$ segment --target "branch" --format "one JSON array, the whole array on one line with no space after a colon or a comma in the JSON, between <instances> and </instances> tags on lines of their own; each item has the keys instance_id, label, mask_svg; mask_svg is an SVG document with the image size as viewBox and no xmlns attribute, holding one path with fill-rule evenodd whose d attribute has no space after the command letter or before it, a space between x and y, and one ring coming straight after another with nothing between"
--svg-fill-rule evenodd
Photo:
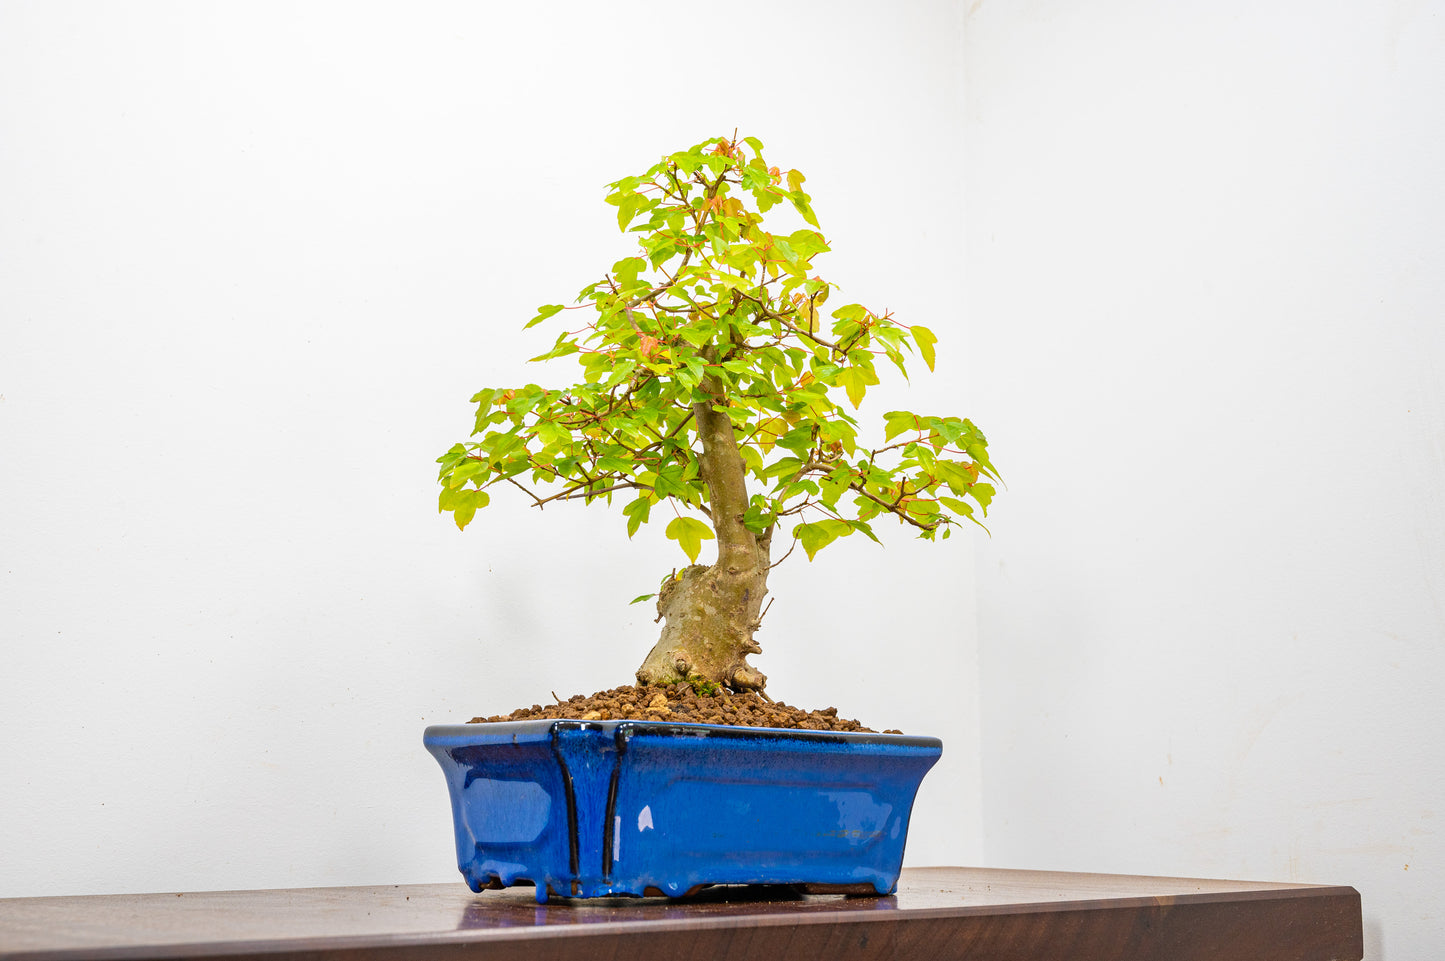
<instances>
[{"instance_id":1,"label":"branch","mask_svg":"<svg viewBox=\"0 0 1445 961\"><path fill-rule=\"evenodd\" d=\"M797 538L794 539L787 552L775 562L769 565L769 570L779 565L791 554L798 544Z\"/></svg>"},{"instance_id":2,"label":"branch","mask_svg":"<svg viewBox=\"0 0 1445 961\"><path fill-rule=\"evenodd\" d=\"M797 312L795 308L780 314L769 310L766 303L745 293L741 295L759 306L761 316L777 320L780 326L812 341L833 351L846 354L846 348L839 344L831 342L820 337L813 331L800 328L789 322L786 317Z\"/></svg>"},{"instance_id":3,"label":"branch","mask_svg":"<svg viewBox=\"0 0 1445 961\"><path fill-rule=\"evenodd\" d=\"M639 489L652 490L653 488L647 485L632 481L617 484L606 489L593 491L581 489L587 485L575 486L569 490L538 501L534 506L540 508L547 502L568 500L582 498L589 499L602 496L619 490L630 489Z\"/></svg>"},{"instance_id":4,"label":"branch","mask_svg":"<svg viewBox=\"0 0 1445 961\"><path fill-rule=\"evenodd\" d=\"M512 477L507 477L506 480L521 490L534 500L534 506L538 508L542 508L545 502L528 488L518 482Z\"/></svg>"},{"instance_id":5,"label":"branch","mask_svg":"<svg viewBox=\"0 0 1445 961\"><path fill-rule=\"evenodd\" d=\"M631 310L643 302L654 299L670 288L677 282L677 278L687 266L693 252L692 247L687 247L684 252L683 258L676 270L676 274L664 283L653 289L648 293L640 296L624 306L624 310L628 315L629 322L631 323ZM636 331L635 322L633 326Z\"/></svg>"},{"instance_id":6,"label":"branch","mask_svg":"<svg viewBox=\"0 0 1445 961\"><path fill-rule=\"evenodd\" d=\"M936 530L940 522L926 523L921 522L908 515L906 511L900 510L898 504L890 504L870 493L857 484L850 484L850 489L854 490L896 516L921 530L930 531Z\"/></svg>"}]
</instances>

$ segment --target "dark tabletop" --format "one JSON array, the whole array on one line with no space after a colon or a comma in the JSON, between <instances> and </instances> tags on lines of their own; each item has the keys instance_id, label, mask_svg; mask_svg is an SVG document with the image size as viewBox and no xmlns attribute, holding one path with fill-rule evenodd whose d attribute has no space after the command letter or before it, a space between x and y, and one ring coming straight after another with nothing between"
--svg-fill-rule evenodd
<instances>
[{"instance_id":1,"label":"dark tabletop","mask_svg":"<svg viewBox=\"0 0 1445 961\"><path fill-rule=\"evenodd\" d=\"M672 958L694 961L803 958L1046 959L1129 961L1133 959L1258 959L1262 961L1359 961L1363 952L1359 893L1350 887L949 867L906 869L893 897L790 894L773 889L713 888L685 902L660 899L558 900L538 906L529 887L472 894L463 883L0 899L0 959L135 958L302 958L333 961L372 959L619 959Z\"/></svg>"}]
</instances>

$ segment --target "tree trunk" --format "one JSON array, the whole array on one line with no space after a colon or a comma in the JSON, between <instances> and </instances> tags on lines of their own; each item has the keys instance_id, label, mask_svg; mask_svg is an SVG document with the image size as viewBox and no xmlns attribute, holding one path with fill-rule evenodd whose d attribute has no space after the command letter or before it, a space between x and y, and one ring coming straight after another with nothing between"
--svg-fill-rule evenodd
<instances>
[{"instance_id":1,"label":"tree trunk","mask_svg":"<svg viewBox=\"0 0 1445 961\"><path fill-rule=\"evenodd\" d=\"M709 403L693 404L693 415L704 450L699 458L700 478L707 484L712 524L717 538L718 558L713 566L692 565L662 586L657 601L658 618L665 621L660 637L636 673L640 684L671 684L682 680L712 682L734 690L763 690L767 678L746 662L747 655L761 651L753 636L759 625L768 572L771 529L760 536L747 529L743 522L747 504L744 466L729 417ZM701 388L720 399L718 385L709 378L702 382Z\"/></svg>"}]
</instances>

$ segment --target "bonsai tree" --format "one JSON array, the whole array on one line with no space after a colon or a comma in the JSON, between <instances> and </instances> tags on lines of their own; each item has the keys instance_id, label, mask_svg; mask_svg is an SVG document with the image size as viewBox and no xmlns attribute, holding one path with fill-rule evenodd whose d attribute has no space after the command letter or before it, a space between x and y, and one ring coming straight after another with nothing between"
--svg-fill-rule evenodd
<instances>
[{"instance_id":1,"label":"bonsai tree","mask_svg":"<svg viewBox=\"0 0 1445 961\"><path fill-rule=\"evenodd\" d=\"M477 393L473 436L440 457L440 507L463 529L497 488L520 488L538 509L564 501L620 503L630 537L644 524L665 519L665 534L683 550L691 565L666 576L654 597L662 634L635 674L641 684L689 683L762 693L767 678L748 663L763 615L769 571L800 544L810 559L836 539L859 534L877 542L876 523L892 519L924 539L947 538L954 523L983 516L995 492L985 436L968 419L892 410L882 416L881 439L863 443L855 417L884 360L905 376L914 356L933 369L936 337L926 326L900 326L891 316L854 303L823 312L834 286L814 273L813 260L828 249L798 172L767 165L759 140L716 138L665 157L645 172L608 185L620 229L636 236L640 250L582 289L574 307L544 305L525 326L564 321L553 346L534 361L577 357L582 380L564 387L486 388ZM807 226L782 236L764 229L763 215L782 203L792 207ZM717 542L714 563L697 564L704 540Z\"/></svg>"}]
</instances>

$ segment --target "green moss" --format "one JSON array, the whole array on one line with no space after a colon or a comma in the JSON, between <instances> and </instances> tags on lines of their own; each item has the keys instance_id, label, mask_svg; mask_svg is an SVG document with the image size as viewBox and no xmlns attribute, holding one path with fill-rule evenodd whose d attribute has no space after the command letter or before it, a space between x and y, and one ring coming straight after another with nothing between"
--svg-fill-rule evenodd
<instances>
[{"instance_id":1,"label":"green moss","mask_svg":"<svg viewBox=\"0 0 1445 961\"><path fill-rule=\"evenodd\" d=\"M697 695L708 697L716 696L721 690L720 685L697 674L693 674L686 679Z\"/></svg>"}]
</instances>

